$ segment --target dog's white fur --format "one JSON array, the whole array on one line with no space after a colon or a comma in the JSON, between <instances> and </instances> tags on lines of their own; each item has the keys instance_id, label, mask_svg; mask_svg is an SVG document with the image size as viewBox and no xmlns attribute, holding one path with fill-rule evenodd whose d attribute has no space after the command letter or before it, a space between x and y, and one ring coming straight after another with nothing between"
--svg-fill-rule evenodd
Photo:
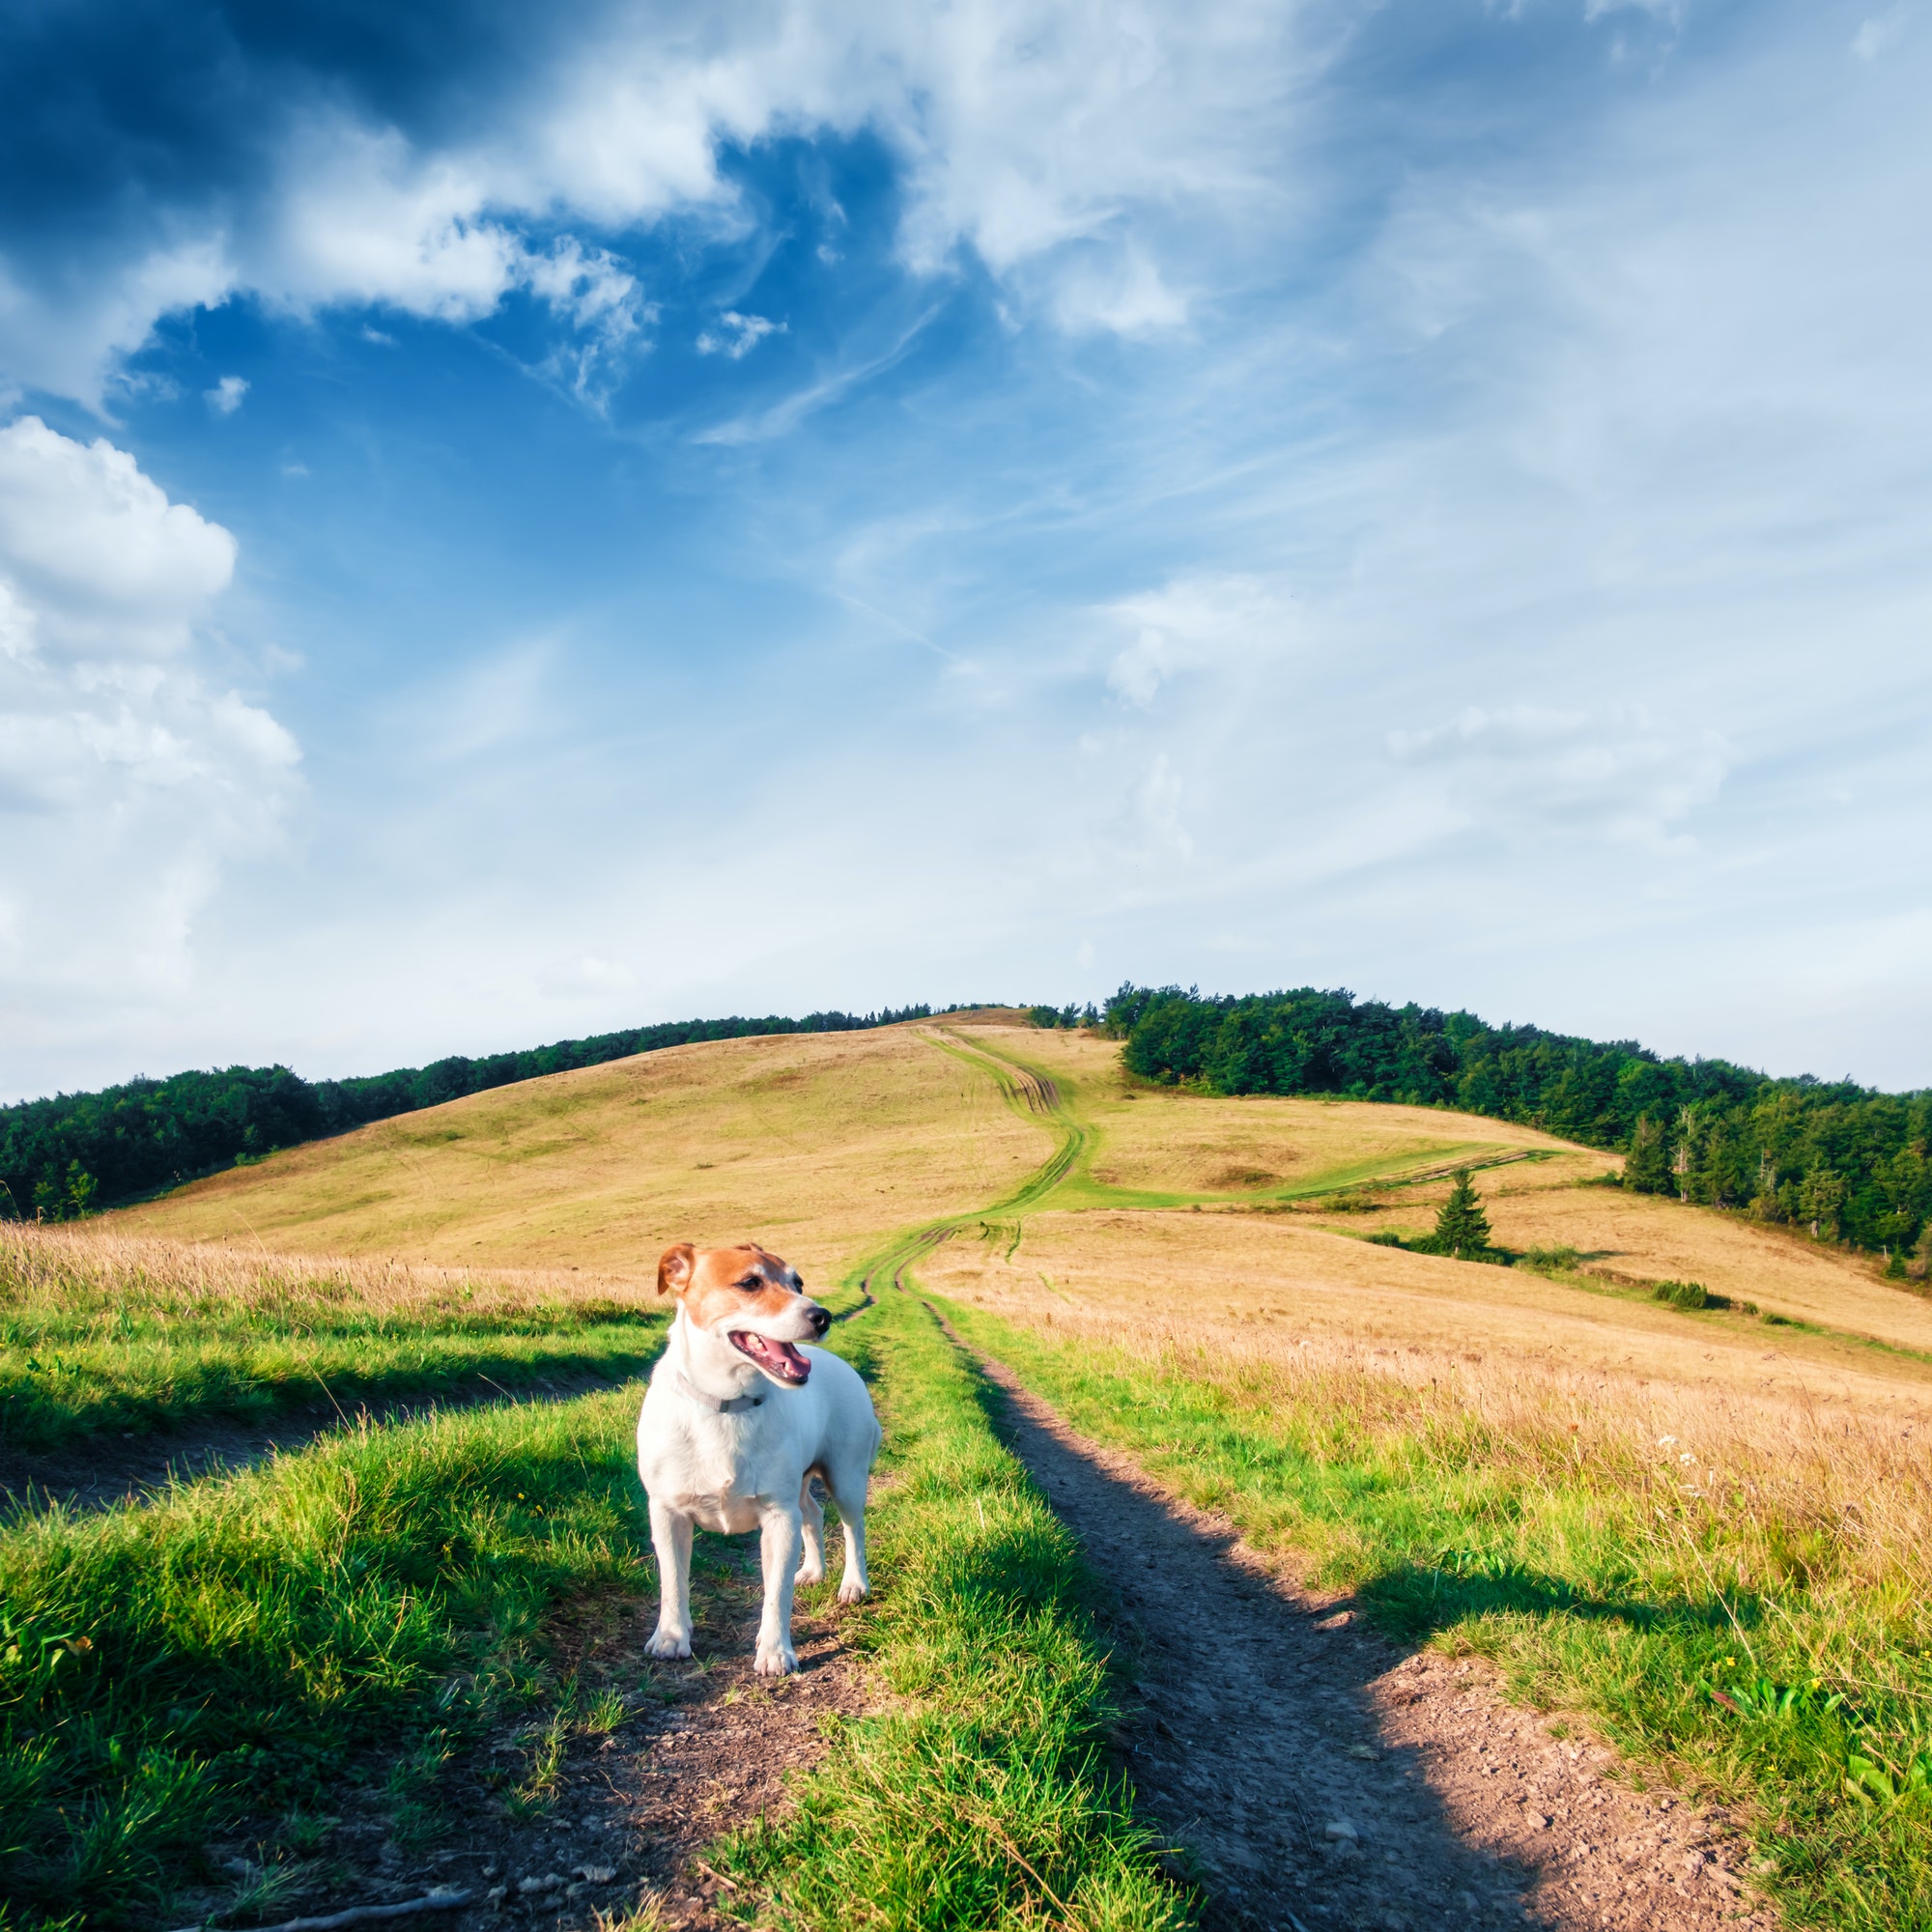
<instances>
[{"instance_id":1,"label":"dog's white fur","mask_svg":"<svg viewBox=\"0 0 1932 1932\"><path fill-rule=\"evenodd\" d=\"M754 1661L759 1674L785 1674L798 1668L790 1630L794 1585L824 1579L823 1512L811 1490L814 1475L826 1483L844 1525L845 1561L838 1601L853 1604L867 1594L864 1521L868 1477L882 1436L866 1385L848 1363L823 1350L792 1346L823 1335L832 1318L805 1293L796 1270L755 1245L703 1251L679 1243L660 1263L659 1290L679 1299L668 1348L653 1373L638 1425L639 1468L649 1498L652 1537L660 1570L661 1612L648 1651L660 1659L691 1655L690 1564L694 1524L725 1534L760 1530L764 1595ZM717 1405L754 1397L757 1405L721 1411Z\"/></svg>"}]
</instances>

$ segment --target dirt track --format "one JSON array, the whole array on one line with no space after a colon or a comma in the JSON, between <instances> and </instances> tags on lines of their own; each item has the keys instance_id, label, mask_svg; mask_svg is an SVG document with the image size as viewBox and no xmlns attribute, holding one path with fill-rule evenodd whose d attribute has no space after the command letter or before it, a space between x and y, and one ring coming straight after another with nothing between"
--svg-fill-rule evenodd
<instances>
[{"instance_id":1,"label":"dirt track","mask_svg":"<svg viewBox=\"0 0 1932 1932\"><path fill-rule=\"evenodd\" d=\"M620 1919L643 1901L667 1932L720 1932L738 1921L722 1910L728 1889L704 1857L711 1840L784 1804L787 1780L815 1762L826 1747L825 1719L865 1709L864 1681L838 1633L850 1613L832 1602L801 1603L793 1630L802 1669L780 1682L753 1675L752 1639L760 1598L756 1539L701 1540L694 1567L695 1658L656 1663L643 1651L655 1620L656 1594L584 1600L551 1625L547 1644L557 1671L577 1676L586 1691L631 1688L625 1720L605 1737L579 1732L568 1740L553 1788L528 1816L506 1815L505 1791L528 1775L543 1730L542 1713L512 1724L443 1776L419 1843L398 1831L394 1796L381 1775L343 1781L320 1854L292 1865L245 1829L208 1846L209 1866L238 1878L274 1864L287 1882L272 1916L329 1913L352 1905L392 1905L451 1886L469 1894L469 1907L410 1920L431 1932L590 1932L600 1914ZM222 1902L219 1889L186 1901L199 1918Z\"/></svg>"},{"instance_id":2,"label":"dirt track","mask_svg":"<svg viewBox=\"0 0 1932 1932\"><path fill-rule=\"evenodd\" d=\"M1509 1705L1486 1666L1426 1655L1405 1657L1363 1629L1346 1599L1317 1597L1286 1580L1242 1548L1230 1523L1176 1502L1126 1459L1082 1439L991 1362L1004 1433L1117 1594L1112 1634L1133 1702L1118 1739L1146 1814L1192 1862L1208 1894L1208 1932L1423 1932L1423 1928L1520 1924L1608 1932L1773 1932L1777 1920L1740 1883L1744 1846L1729 1820L1621 1787L1602 1748L1550 1735L1548 1719ZM436 1920L447 1932L562 1932L643 1899L677 1932L718 1932L731 1918L704 1851L713 1837L784 1803L786 1782L824 1750L823 1719L866 1708L867 1689L838 1633L847 1611L800 1604L800 1675L777 1685L752 1675L750 1636L759 1597L754 1542L705 1539L696 1577L699 1654L691 1664L653 1665L641 1652L656 1605L646 1597L587 1601L552 1629L555 1664L587 1687L646 1686L614 1734L572 1740L547 1814L513 1823L502 1815L502 1781L529 1764L534 1726L507 1731L444 1788L431 1849L399 1844L381 1782L348 1791L326 1854L298 1874L288 1901L306 1909L418 1897L432 1885L462 1885L476 1902ZM245 1870L266 1853L243 1836L209 1848L212 1865Z\"/></svg>"},{"instance_id":3,"label":"dirt track","mask_svg":"<svg viewBox=\"0 0 1932 1932\"><path fill-rule=\"evenodd\" d=\"M1004 1432L1118 1594L1121 1648L1140 1702L1123 1736L1131 1776L1151 1818L1199 1860L1222 1924L1409 1932L1426 1927L1508 1922L1634 1932L1715 1932L1720 1925L1771 1932L1777 1919L1740 1881L1745 1846L1729 1820L1614 1783L1605 1749L1550 1736L1548 1719L1507 1704L1488 1667L1426 1654L1406 1657L1361 1627L1346 1599L1321 1599L1289 1582L1241 1547L1231 1524L1173 1499L1126 1459L1079 1437L996 1362L985 1371L1004 1395Z\"/></svg>"}]
</instances>

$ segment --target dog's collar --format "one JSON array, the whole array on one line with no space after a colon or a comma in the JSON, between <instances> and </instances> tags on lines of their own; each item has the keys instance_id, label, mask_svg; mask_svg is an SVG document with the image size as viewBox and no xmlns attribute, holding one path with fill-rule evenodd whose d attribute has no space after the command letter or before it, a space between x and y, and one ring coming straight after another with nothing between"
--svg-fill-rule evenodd
<instances>
[{"instance_id":1,"label":"dog's collar","mask_svg":"<svg viewBox=\"0 0 1932 1932\"><path fill-rule=\"evenodd\" d=\"M680 1369L674 1372L676 1381L682 1393L701 1406L718 1413L739 1413L748 1411L761 1406L766 1399L766 1391L730 1398L721 1399L707 1394L695 1386Z\"/></svg>"}]
</instances>

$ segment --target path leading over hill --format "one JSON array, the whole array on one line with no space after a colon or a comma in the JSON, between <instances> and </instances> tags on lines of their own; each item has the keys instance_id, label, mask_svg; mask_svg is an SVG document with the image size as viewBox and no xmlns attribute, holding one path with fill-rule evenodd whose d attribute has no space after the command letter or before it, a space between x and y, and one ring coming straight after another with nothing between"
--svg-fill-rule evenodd
<instances>
[{"instance_id":1,"label":"path leading over hill","mask_svg":"<svg viewBox=\"0 0 1932 1932\"><path fill-rule=\"evenodd\" d=\"M843 1315L901 1293L946 1297L972 1333L978 1309L1006 1319L1009 1357L1050 1378L1046 1355L1023 1356L1020 1329L1226 1361L1316 1340L1352 1350L1373 1375L1435 1380L1432 1364L1500 1363L1530 1378L1560 1373L1636 1406L1714 1387L1737 1406L1905 1417L1932 1413L1932 1310L1848 1257L1707 1210L1633 1198L1603 1182L1605 1156L1524 1128L1425 1109L1270 1097L1234 1100L1138 1086L1095 1038L953 1020L876 1035L692 1048L473 1099L201 1185L141 1213L173 1233L269 1230L276 1241L497 1259L631 1267L640 1297L665 1240L753 1235L844 1290ZM1364 1632L1349 1602L1301 1587L1291 1552L1264 1562L1224 1521L1193 1512L1126 1457L1080 1438L1012 1376L997 1369L1010 1439L1120 1597L1120 1633L1145 1694L1123 1740L1155 1819L1203 1857L1222 1918L1306 1931L1517 1915L1557 1926L1703 1928L1743 1910L1734 1820L1635 1796L1598 1744L1557 1740L1482 1667L1389 1650ZM1499 1240L1573 1252L1544 1271L1465 1264L1367 1242L1364 1233L1426 1229L1449 1172L1474 1166ZM1739 1308L1690 1315L1658 1303L1646 1285L1687 1276L1786 1321L1776 1327Z\"/></svg>"},{"instance_id":2,"label":"path leading over hill","mask_svg":"<svg viewBox=\"0 0 1932 1932\"><path fill-rule=\"evenodd\" d=\"M1218 1921L1307 1932L1321 1924L1388 1928L1488 1920L1613 1932L1714 1932L1726 1925L1771 1928L1776 1916L1744 1899L1747 1846L1727 1814L1639 1795L1614 1781L1612 1754L1587 1738L1558 1740L1536 1716L1509 1703L1492 1669L1422 1652L1405 1656L1363 1628L1349 1599L1311 1591L1247 1548L1232 1524L1187 1506L1121 1455L1079 1436L1000 1362L980 1358L1005 1401L1004 1433L1118 1596L1122 1662L1139 1697L1124 1737L1129 1773L1152 1819L1203 1861ZM1097 1137L1074 1112L1064 1083L989 1041L935 1029L947 1049L985 1065L1012 1105L1053 1123L1056 1150L1026 1182L978 1215L951 1215L901 1236L858 1272L865 1294L915 1292L912 1273L960 1235L1051 1209L1058 1189L1078 1190Z\"/></svg>"}]
</instances>

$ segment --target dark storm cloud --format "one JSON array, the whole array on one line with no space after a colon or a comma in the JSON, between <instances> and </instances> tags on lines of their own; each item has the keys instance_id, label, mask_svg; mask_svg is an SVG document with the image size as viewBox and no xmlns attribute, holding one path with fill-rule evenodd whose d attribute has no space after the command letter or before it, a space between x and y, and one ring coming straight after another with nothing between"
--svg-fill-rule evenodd
<instances>
[{"instance_id":1,"label":"dark storm cloud","mask_svg":"<svg viewBox=\"0 0 1932 1932\"><path fill-rule=\"evenodd\" d=\"M260 181L265 156L297 109L323 103L396 127L414 138L437 142L487 121L500 93L543 59L556 37L556 16L541 9L462 0L409 6L301 4L207 6L165 0L84 0L81 5L41 4L0 11L0 233L12 242L57 247L82 233L165 220L168 212L243 195Z\"/></svg>"}]
</instances>

